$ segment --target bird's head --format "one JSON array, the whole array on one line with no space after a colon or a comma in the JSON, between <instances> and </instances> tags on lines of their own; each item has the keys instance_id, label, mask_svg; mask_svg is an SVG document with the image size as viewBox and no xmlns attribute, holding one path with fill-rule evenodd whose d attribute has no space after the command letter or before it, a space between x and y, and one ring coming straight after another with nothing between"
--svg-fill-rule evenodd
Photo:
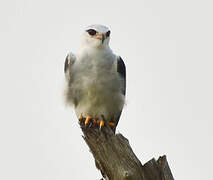
<instances>
[{"instance_id":1,"label":"bird's head","mask_svg":"<svg viewBox=\"0 0 213 180\"><path fill-rule=\"evenodd\" d=\"M110 31L106 26L100 25L91 25L86 28L83 34L83 45L86 46L96 48L103 48L108 46L110 38Z\"/></svg>"}]
</instances>

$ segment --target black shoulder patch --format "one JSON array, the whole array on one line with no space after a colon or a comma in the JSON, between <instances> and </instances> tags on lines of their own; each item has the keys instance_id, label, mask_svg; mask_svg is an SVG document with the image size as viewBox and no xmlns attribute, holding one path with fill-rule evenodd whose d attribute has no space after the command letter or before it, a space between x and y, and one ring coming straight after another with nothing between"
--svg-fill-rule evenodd
<instances>
[{"instance_id":1,"label":"black shoulder patch","mask_svg":"<svg viewBox=\"0 0 213 180\"><path fill-rule=\"evenodd\" d=\"M65 74L69 66L69 60L68 56L70 55L67 55L64 65L64 72Z\"/></svg>"},{"instance_id":2,"label":"black shoulder patch","mask_svg":"<svg viewBox=\"0 0 213 180\"><path fill-rule=\"evenodd\" d=\"M117 60L117 71L121 76L123 78L124 82L123 87L124 85L123 89L123 93L125 96L126 92L126 67L124 63L124 62L120 56L119 56Z\"/></svg>"}]
</instances>

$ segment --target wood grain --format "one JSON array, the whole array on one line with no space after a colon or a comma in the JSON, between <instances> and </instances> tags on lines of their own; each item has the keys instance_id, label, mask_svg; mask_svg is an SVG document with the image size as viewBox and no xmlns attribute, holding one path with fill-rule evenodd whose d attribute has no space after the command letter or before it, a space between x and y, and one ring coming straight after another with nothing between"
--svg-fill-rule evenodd
<instances>
[{"instance_id":1,"label":"wood grain","mask_svg":"<svg viewBox=\"0 0 213 180\"><path fill-rule=\"evenodd\" d=\"M100 131L98 127L85 127L84 121L80 121L80 126L84 135L82 136L89 147L92 154L95 160L95 164L97 168L101 171L102 176L107 180L174 180L166 158L166 156L162 156L156 161L154 158L143 165L136 156L133 151L129 143L128 139L121 134L114 134L114 133L109 126L106 126Z\"/></svg>"}]
</instances>

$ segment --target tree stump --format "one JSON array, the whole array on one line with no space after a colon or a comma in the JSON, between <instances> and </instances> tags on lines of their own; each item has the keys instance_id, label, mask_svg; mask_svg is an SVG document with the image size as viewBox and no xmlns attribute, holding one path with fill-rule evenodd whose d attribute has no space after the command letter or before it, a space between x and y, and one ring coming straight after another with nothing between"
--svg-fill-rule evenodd
<instances>
[{"instance_id":1,"label":"tree stump","mask_svg":"<svg viewBox=\"0 0 213 180\"><path fill-rule=\"evenodd\" d=\"M110 127L106 125L100 132L99 127L85 127L84 122L85 121L81 121L80 124L83 134L83 138L89 147L92 154L95 160L96 167L100 170L103 177L107 180L174 180L167 161L166 156L161 157L156 161L154 158L143 165L138 159L134 153L131 148L128 140L121 134L114 134Z\"/></svg>"}]
</instances>

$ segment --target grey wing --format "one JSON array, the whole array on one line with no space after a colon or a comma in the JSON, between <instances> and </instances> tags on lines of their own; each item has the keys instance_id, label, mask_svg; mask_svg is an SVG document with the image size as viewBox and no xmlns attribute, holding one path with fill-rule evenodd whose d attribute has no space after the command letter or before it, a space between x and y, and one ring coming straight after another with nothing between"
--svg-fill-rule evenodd
<instances>
[{"instance_id":1,"label":"grey wing","mask_svg":"<svg viewBox=\"0 0 213 180\"><path fill-rule=\"evenodd\" d=\"M66 58L65 60L64 67L64 71L66 80L67 84L66 82L65 93L64 91L65 95L65 103L69 105L72 105L76 103L75 100L75 98L73 96L72 89L73 75L73 64L75 63L76 59L75 55L71 53L69 53Z\"/></svg>"},{"instance_id":2,"label":"grey wing","mask_svg":"<svg viewBox=\"0 0 213 180\"><path fill-rule=\"evenodd\" d=\"M64 65L64 71L66 78L67 81L70 81L71 71L72 66L76 60L76 58L74 54L70 53L66 56L66 57Z\"/></svg>"},{"instance_id":3,"label":"grey wing","mask_svg":"<svg viewBox=\"0 0 213 180\"><path fill-rule=\"evenodd\" d=\"M122 93L125 97L126 91L126 67L124 62L120 56L117 58L117 71L122 80L121 94ZM115 121L113 121L117 124L116 125L114 128L111 129L115 132L115 129L118 123L122 112L122 110L119 112L118 113L117 117L115 117Z\"/></svg>"}]
</instances>

